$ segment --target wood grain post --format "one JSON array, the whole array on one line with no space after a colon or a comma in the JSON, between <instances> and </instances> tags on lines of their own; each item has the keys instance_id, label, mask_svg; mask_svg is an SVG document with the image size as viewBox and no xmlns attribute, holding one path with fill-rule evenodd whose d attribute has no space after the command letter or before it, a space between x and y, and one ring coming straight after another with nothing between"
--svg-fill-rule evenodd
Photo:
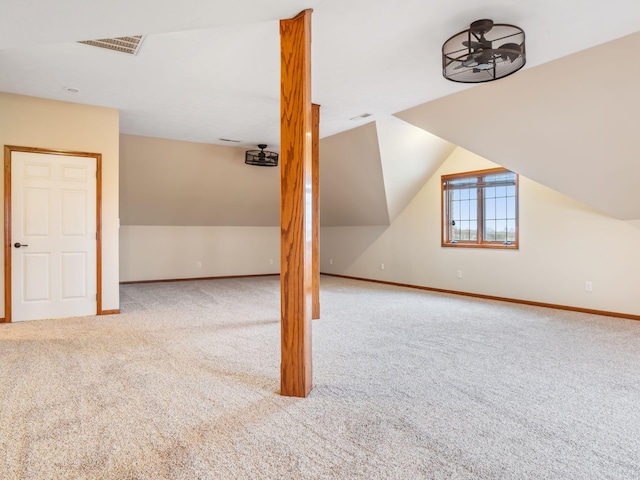
<instances>
[{"instance_id":1,"label":"wood grain post","mask_svg":"<svg viewBox=\"0 0 640 480\"><path fill-rule=\"evenodd\" d=\"M310 52L311 34L311 10L305 10L293 18L280 21L281 59L281 179L280 211L281 237L281 394L287 396L306 397L312 389L312 349L311 334L312 294L312 187L311 169L312 151L311 66Z\"/></svg>"},{"instance_id":2,"label":"wood grain post","mask_svg":"<svg viewBox=\"0 0 640 480\"><path fill-rule=\"evenodd\" d=\"M312 104L312 208L313 212L312 229L312 319L316 320L320 318L320 257L319 244L320 228L319 224L320 220L319 213L319 182L320 178L319 167L319 136L320 114L320 105L316 104Z\"/></svg>"}]
</instances>

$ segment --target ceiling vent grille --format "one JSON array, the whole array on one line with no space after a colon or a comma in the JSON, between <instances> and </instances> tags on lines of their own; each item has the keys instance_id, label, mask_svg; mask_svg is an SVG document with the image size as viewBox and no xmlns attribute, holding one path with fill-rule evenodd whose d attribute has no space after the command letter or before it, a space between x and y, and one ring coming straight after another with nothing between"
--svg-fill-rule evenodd
<instances>
[{"instance_id":1,"label":"ceiling vent grille","mask_svg":"<svg viewBox=\"0 0 640 480\"><path fill-rule=\"evenodd\" d=\"M103 39L83 41L77 42L80 43L106 49L120 52L133 55L137 54L144 37L143 35L139 35L135 36L131 36Z\"/></svg>"}]
</instances>

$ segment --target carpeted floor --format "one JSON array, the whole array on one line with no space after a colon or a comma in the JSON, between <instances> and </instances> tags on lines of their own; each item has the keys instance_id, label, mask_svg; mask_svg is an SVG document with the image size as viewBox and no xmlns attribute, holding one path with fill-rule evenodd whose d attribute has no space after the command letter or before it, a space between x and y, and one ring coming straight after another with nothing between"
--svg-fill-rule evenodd
<instances>
[{"instance_id":1,"label":"carpeted floor","mask_svg":"<svg viewBox=\"0 0 640 480\"><path fill-rule=\"evenodd\" d=\"M306 400L279 396L279 278L277 277L128 285L121 287L121 315L0 324L0 480L31 479L640 479L640 322L445 295L330 277L322 277L322 319L314 322L314 390Z\"/></svg>"}]
</instances>

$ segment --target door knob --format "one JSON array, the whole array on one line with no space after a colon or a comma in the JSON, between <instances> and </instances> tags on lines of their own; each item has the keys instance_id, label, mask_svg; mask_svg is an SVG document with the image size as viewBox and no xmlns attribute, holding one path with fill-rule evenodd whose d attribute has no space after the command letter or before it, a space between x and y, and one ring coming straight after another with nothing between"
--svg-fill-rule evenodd
<instances>
[{"instance_id":1,"label":"door knob","mask_svg":"<svg viewBox=\"0 0 640 480\"><path fill-rule=\"evenodd\" d=\"M26 244L22 244L18 242L17 241L14 245L15 248L28 247L28 245Z\"/></svg>"}]
</instances>

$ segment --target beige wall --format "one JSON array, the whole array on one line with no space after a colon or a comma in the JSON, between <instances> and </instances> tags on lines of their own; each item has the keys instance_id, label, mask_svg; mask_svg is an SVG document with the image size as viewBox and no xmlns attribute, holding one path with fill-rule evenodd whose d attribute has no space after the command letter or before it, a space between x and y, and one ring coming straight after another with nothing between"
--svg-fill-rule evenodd
<instances>
[{"instance_id":1,"label":"beige wall","mask_svg":"<svg viewBox=\"0 0 640 480\"><path fill-rule=\"evenodd\" d=\"M103 214L102 221L103 243L103 276L102 280L103 292L103 310L119 309L118 268L119 247L118 240L118 185L119 153L118 149L119 113L113 109L0 93L0 144L9 145L102 153L102 198ZM0 296L1 309L4 313L4 297ZM0 276L0 284L4 290L4 276ZM4 182L0 182L1 190Z\"/></svg>"},{"instance_id":2,"label":"beige wall","mask_svg":"<svg viewBox=\"0 0 640 480\"><path fill-rule=\"evenodd\" d=\"M516 251L480 249L442 248L440 244L440 175L494 167L492 163L458 147L389 227L326 227L321 229L321 271L325 272L453 290L630 314L640 315L640 248L640 230L626 222L612 218L533 181L520 177L520 249ZM593 292L585 292L585 281L593 282ZM457 270L462 270L462 279L455 278Z\"/></svg>"},{"instance_id":3,"label":"beige wall","mask_svg":"<svg viewBox=\"0 0 640 480\"><path fill-rule=\"evenodd\" d=\"M120 282L278 273L279 269L279 216L280 168L257 167L244 164L244 154L247 148L224 146L121 134L120 147L120 171L121 215L120 246Z\"/></svg>"},{"instance_id":4,"label":"beige wall","mask_svg":"<svg viewBox=\"0 0 640 480\"><path fill-rule=\"evenodd\" d=\"M143 226L121 226L120 247L120 281L134 281L245 275L278 273L280 264L280 227L270 227Z\"/></svg>"},{"instance_id":5,"label":"beige wall","mask_svg":"<svg viewBox=\"0 0 640 480\"><path fill-rule=\"evenodd\" d=\"M230 226L279 226L279 168L250 166L244 163L245 148L225 146L121 134L120 145L120 177L121 225Z\"/></svg>"}]
</instances>

